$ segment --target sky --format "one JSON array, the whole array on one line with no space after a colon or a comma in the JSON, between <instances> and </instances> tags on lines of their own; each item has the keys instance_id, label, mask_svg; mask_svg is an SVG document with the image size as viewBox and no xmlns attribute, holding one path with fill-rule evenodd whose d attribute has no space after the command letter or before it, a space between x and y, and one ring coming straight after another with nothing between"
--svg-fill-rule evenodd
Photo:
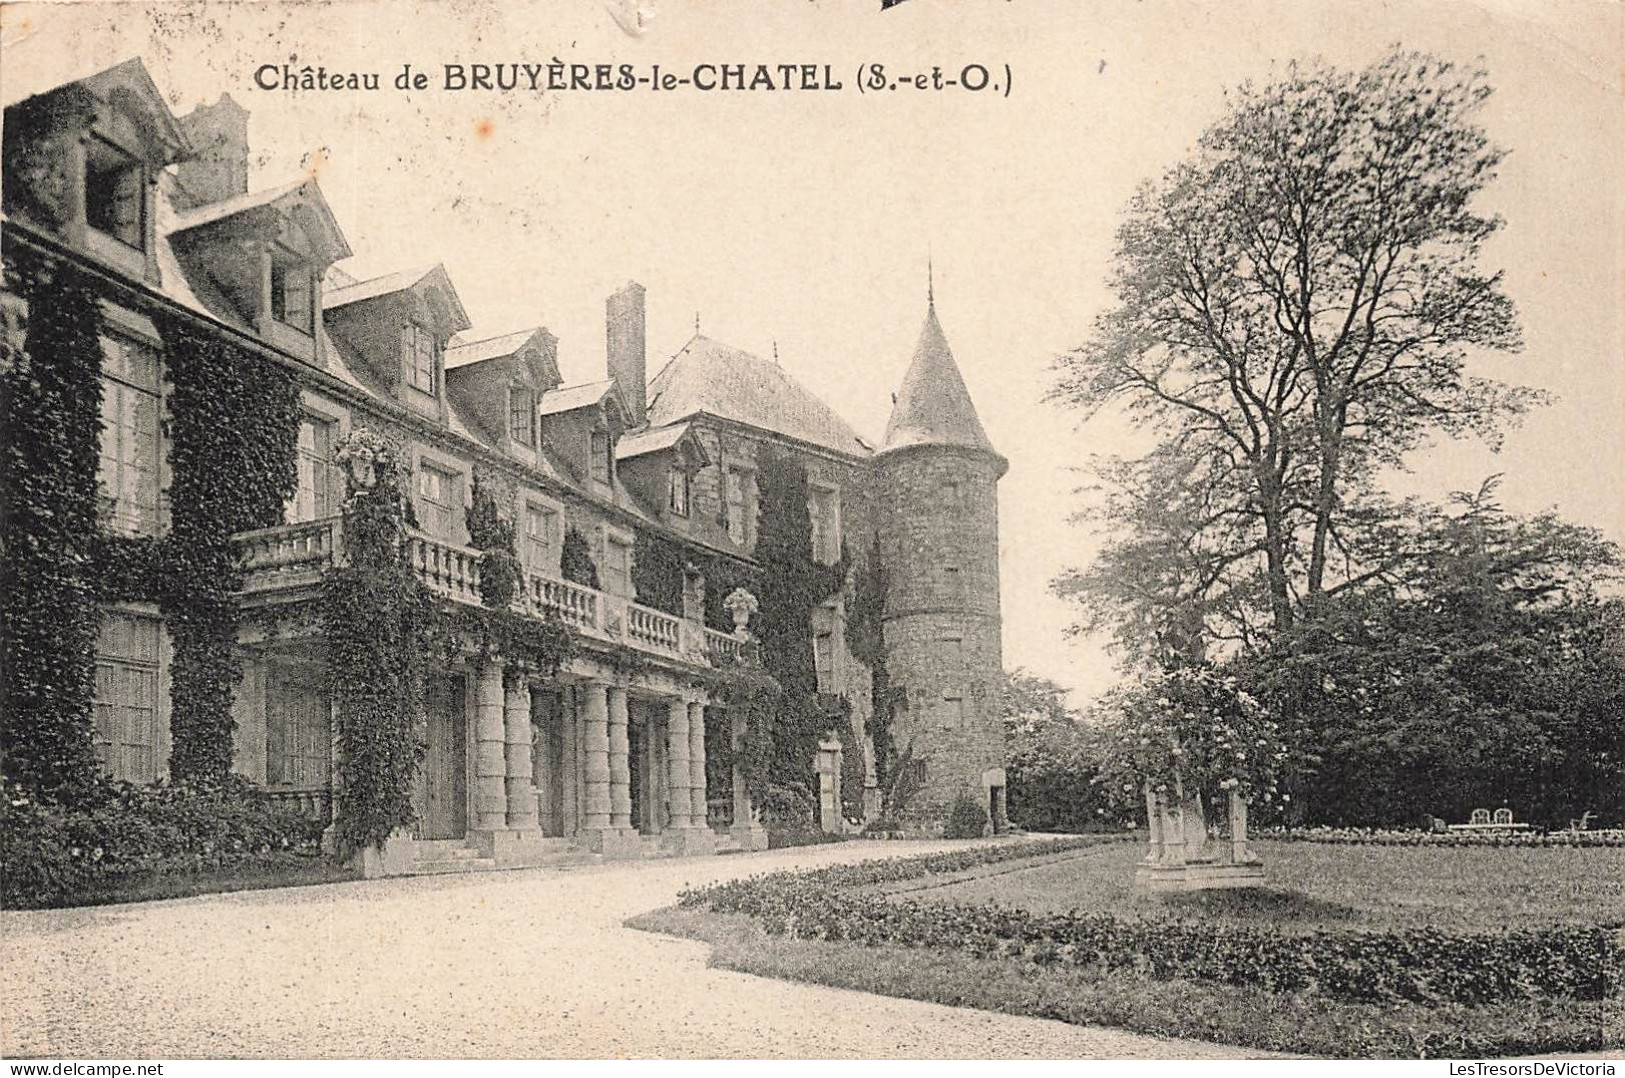
<instances>
[{"instance_id":1,"label":"sky","mask_svg":"<svg viewBox=\"0 0 1625 1078\"><path fill-rule=\"evenodd\" d=\"M1313 56L1346 68L1368 65L1395 43L1465 63L1481 57L1495 92L1481 120L1509 156L1482 203L1507 219L1484 253L1520 309L1526 346L1518 355L1473 356L1473 371L1548 390L1556 400L1509 435L1499 455L1474 441L1445 442L1415 453L1395 490L1435 496L1504 472L1503 503L1521 513L1549 508L1625 541L1625 352L1622 329L1625 123L1619 4L1565 0L1172 3L1167 0L912 0L883 13L877 0L640 0L412 4L340 0L305 4L18 4L0 8L0 88L6 101L139 54L178 114L227 93L250 111L253 188L315 174L356 254L342 268L358 277L443 261L481 337L541 324L557 333L567 381L603 377L603 298L630 278L648 288L651 375L695 330L769 357L878 441L924 316L927 259L934 265L936 308L990 437L1012 465L1000 488L1005 659L1089 697L1116 678L1101 641L1064 638L1074 613L1047 590L1057 573L1092 558L1095 540L1067 519L1084 504L1077 470L1095 453L1125 452L1144 440L1109 416L1088 423L1044 400L1054 357L1079 344L1112 298L1106 287L1115 228L1133 187L1178 161L1223 110L1225 89ZM560 61L688 71L699 63L827 64L843 89L789 92L445 92L441 65ZM857 91L858 72L878 62L894 73L985 64L1010 92ZM267 62L381 74L380 92L260 90L253 72ZM405 63L432 76L429 90L397 93L389 84Z\"/></svg>"}]
</instances>

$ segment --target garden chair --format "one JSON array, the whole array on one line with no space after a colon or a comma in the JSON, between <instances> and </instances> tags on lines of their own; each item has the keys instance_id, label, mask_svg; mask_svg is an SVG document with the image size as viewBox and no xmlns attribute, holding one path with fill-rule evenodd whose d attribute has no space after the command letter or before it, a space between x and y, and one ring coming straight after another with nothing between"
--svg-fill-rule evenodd
<instances>
[{"instance_id":1,"label":"garden chair","mask_svg":"<svg viewBox=\"0 0 1625 1078\"><path fill-rule=\"evenodd\" d=\"M1479 808L1471 811L1470 820L1470 824L1477 825L1488 825L1491 821L1491 815L1488 809Z\"/></svg>"},{"instance_id":2,"label":"garden chair","mask_svg":"<svg viewBox=\"0 0 1625 1078\"><path fill-rule=\"evenodd\" d=\"M1495 810L1493 817L1493 823L1496 825L1509 825L1513 823L1513 812L1508 808L1500 808Z\"/></svg>"},{"instance_id":3,"label":"garden chair","mask_svg":"<svg viewBox=\"0 0 1625 1078\"><path fill-rule=\"evenodd\" d=\"M1569 829L1576 832L1589 830L1589 824L1596 814L1588 809L1579 819L1571 819L1569 823Z\"/></svg>"}]
</instances>

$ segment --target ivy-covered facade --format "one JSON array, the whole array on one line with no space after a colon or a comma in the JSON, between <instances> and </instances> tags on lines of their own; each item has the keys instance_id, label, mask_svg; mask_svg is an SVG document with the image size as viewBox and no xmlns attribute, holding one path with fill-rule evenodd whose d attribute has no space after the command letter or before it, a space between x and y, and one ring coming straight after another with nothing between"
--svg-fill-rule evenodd
<instances>
[{"instance_id":1,"label":"ivy-covered facade","mask_svg":"<svg viewBox=\"0 0 1625 1078\"><path fill-rule=\"evenodd\" d=\"M762 670L748 609L764 585L758 504L771 460L788 459L806 490L805 559L819 585L768 620L773 633L804 633L808 698L823 702L803 785L809 809L828 830L880 815L887 799L886 747L907 742L926 761L943 711L883 703L945 692L941 676L916 675L918 634L900 627L898 662L887 662L886 623L918 616L862 591L863 580L908 580L920 537L883 502L888 481L924 455L993 479L1004 465L990 447L870 446L774 365L698 336L653 378L647 378L643 288L629 283L606 300L606 378L564 385L555 337L544 328L482 338L441 265L357 281L337 266L352 250L314 178L250 190L247 113L228 97L177 118L137 59L6 108L4 351L6 572L4 730L7 777L62 795L89 769L136 782L245 776L270 796L329 820L332 842L389 872L764 845L760 808L796 770L768 772L772 724L790 694ZM975 613L976 631L953 634L952 699L968 699L998 674L996 574L991 601L937 594L936 620ZM943 788L978 790L996 820L1003 750L981 747L975 760L938 759ZM965 730L999 724L957 709ZM899 560L882 574L856 569L880 557Z\"/></svg>"}]
</instances>

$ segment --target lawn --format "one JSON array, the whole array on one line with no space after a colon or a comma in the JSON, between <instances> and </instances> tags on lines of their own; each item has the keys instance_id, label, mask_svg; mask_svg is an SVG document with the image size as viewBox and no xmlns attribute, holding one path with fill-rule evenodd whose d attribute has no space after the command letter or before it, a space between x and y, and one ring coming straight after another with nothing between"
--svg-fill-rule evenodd
<instances>
[{"instance_id":1,"label":"lawn","mask_svg":"<svg viewBox=\"0 0 1625 1078\"><path fill-rule=\"evenodd\" d=\"M1044 913L1103 910L1122 915L1166 916L1176 914L1268 923L1281 929L1430 927L1455 930L1490 930L1555 923L1625 923L1625 849L1358 846L1293 842L1254 842L1253 847L1266 864L1267 887L1248 891L1213 891L1173 896L1153 896L1135 887L1134 866L1145 854L1140 844L1118 843L1071 852L1035 865L1019 861L959 874L894 884L886 889L917 900L962 903L994 902Z\"/></svg>"}]
</instances>

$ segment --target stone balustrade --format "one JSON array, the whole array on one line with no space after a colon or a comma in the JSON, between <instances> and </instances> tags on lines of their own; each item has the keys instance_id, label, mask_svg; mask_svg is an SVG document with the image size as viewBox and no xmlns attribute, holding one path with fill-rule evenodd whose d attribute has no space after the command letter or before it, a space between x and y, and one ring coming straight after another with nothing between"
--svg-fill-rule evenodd
<instances>
[{"instance_id":1,"label":"stone balustrade","mask_svg":"<svg viewBox=\"0 0 1625 1078\"><path fill-rule=\"evenodd\" d=\"M740 639L606 592L526 569L515 608L534 617L555 616L587 636L699 665L738 666L744 653ZM244 595L260 595L286 588L315 586L328 568L343 563L342 522L336 517L241 533L235 538L244 560ZM461 604L481 606L481 552L413 530L407 537L407 555L415 575L436 595Z\"/></svg>"}]
</instances>

